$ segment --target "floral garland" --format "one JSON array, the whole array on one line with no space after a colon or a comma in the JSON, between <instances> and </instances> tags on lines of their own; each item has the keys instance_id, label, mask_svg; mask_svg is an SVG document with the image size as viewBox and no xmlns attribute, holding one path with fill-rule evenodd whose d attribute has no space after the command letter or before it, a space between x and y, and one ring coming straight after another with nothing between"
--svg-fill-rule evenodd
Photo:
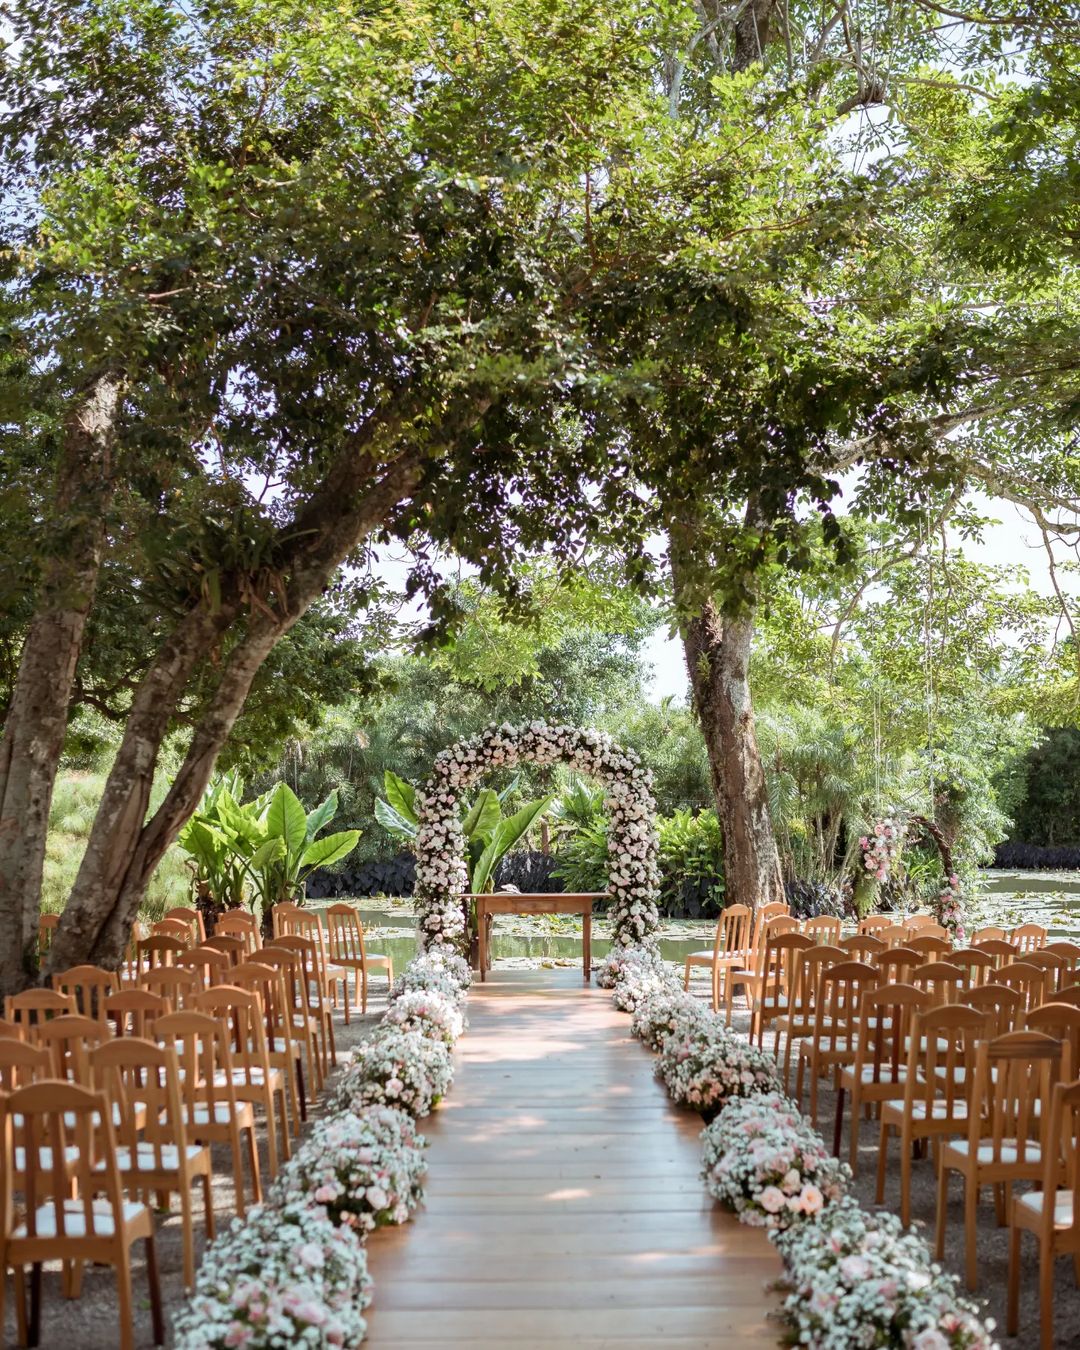
<instances>
[{"instance_id":1,"label":"floral garland","mask_svg":"<svg viewBox=\"0 0 1080 1350\"><path fill-rule=\"evenodd\" d=\"M862 854L864 871L869 879L882 883L887 882L896 865L902 847L904 831L891 816L875 823L870 835L861 837L859 843Z\"/></svg>"},{"instance_id":2,"label":"floral garland","mask_svg":"<svg viewBox=\"0 0 1080 1350\"><path fill-rule=\"evenodd\" d=\"M954 941L963 944L966 940L966 916L961 891L961 884L958 876L954 874L949 876L947 883L940 893L935 908L937 921L951 933Z\"/></svg>"},{"instance_id":3,"label":"floral garland","mask_svg":"<svg viewBox=\"0 0 1080 1350\"><path fill-rule=\"evenodd\" d=\"M743 1038L727 1030L699 1000L659 980L651 990L636 1000L630 1029L659 1055L656 1068L675 1100L716 1119L703 1131L703 1175L709 1192L750 1224L767 1228L785 1263L788 1292L783 1310L792 1342L817 1350L847 1350L851 1346L894 1346L909 1350L996 1350L992 1326L960 1292L957 1280L932 1261L925 1243L912 1232L905 1233L895 1215L866 1214L847 1192L851 1171L830 1155L822 1139L782 1091L774 1063ZM630 959L617 964L621 981L641 982L650 962Z\"/></svg>"},{"instance_id":4,"label":"floral garland","mask_svg":"<svg viewBox=\"0 0 1080 1350\"><path fill-rule=\"evenodd\" d=\"M459 820L461 795L489 772L529 763L544 766L560 763L603 783L607 791L610 911L615 945L630 948L652 937L658 925L659 876L651 777L634 751L623 749L604 733L536 721L523 726L496 725L436 755L431 775L415 798L419 824L415 842L416 865L415 898L421 944L425 950L460 951L464 944L465 922L460 896L468 892L468 876L464 862L466 847Z\"/></svg>"},{"instance_id":5,"label":"floral garland","mask_svg":"<svg viewBox=\"0 0 1080 1350\"><path fill-rule=\"evenodd\" d=\"M395 985L390 1009L372 1037L359 1048L322 1120L316 1123L270 1187L263 1205L251 1209L212 1245L199 1269L193 1294L175 1321L175 1350L275 1350L301 1346L317 1350L359 1345L367 1331L362 1313L371 1298L364 1239L375 1227L406 1222L423 1199L424 1143L413 1118L429 1113L449 1088L453 1078L452 1033L464 1028L463 1002L472 975L461 959L430 952L413 960Z\"/></svg>"}]
</instances>

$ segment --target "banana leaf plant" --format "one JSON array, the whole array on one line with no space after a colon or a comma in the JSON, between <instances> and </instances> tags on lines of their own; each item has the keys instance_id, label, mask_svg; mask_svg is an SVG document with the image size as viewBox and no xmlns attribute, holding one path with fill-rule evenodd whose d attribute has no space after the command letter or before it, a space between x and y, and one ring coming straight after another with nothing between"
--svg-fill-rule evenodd
<instances>
[{"instance_id":1,"label":"banana leaf plant","mask_svg":"<svg viewBox=\"0 0 1080 1350\"><path fill-rule=\"evenodd\" d=\"M236 769L213 780L206 790L195 814L186 822L178 837L177 843L189 855L187 863L192 872L197 897L223 909L242 904L247 874L243 859L230 848L229 835L220 818L219 807L224 799L234 804L243 795L244 781Z\"/></svg>"},{"instance_id":2,"label":"banana leaf plant","mask_svg":"<svg viewBox=\"0 0 1080 1350\"><path fill-rule=\"evenodd\" d=\"M503 816L503 804L518 784L516 779L500 793L484 788L470 804L466 802L461 827L466 839L470 891L474 894L488 893L498 863L525 835L550 807L555 798L555 793L527 803L511 815ZM419 822L415 812L415 787L389 770L384 773L385 799L377 798L375 812L376 820L395 837L411 843L416 837Z\"/></svg>"}]
</instances>

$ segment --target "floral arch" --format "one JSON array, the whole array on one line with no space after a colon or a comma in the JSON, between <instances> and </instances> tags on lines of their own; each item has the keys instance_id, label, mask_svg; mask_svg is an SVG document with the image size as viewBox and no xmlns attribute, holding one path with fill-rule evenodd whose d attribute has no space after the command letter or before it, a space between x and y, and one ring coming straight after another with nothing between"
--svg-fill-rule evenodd
<instances>
[{"instance_id":1,"label":"floral arch","mask_svg":"<svg viewBox=\"0 0 1080 1350\"><path fill-rule=\"evenodd\" d=\"M523 726L493 725L477 736L458 743L436 756L430 777L417 794L415 806L419 824L414 846L416 855L415 896L421 945L426 949L463 950L465 919L459 897L468 891L468 874L464 862L466 843L458 822L461 794L490 772L529 763L544 766L563 763L604 786L609 817L609 886L614 943L628 949L648 942L657 929L659 877L651 775L634 751L621 747L605 734L592 730L534 722Z\"/></svg>"}]
</instances>

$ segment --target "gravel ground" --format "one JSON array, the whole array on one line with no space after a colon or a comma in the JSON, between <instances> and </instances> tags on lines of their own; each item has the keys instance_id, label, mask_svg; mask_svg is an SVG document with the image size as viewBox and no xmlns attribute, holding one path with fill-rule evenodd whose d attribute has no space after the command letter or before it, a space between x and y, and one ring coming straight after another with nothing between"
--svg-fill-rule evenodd
<instances>
[{"instance_id":1,"label":"gravel ground","mask_svg":"<svg viewBox=\"0 0 1080 1350\"><path fill-rule=\"evenodd\" d=\"M1021 1245L1020 1334L1013 1339L1004 1335L1008 1265L1008 1228L996 1226L992 1191L987 1187L982 1191L977 1237L979 1288L971 1297L995 1323L1003 1350L1022 1350L1039 1345L1038 1257L1036 1239L1026 1234ZM1070 1258L1058 1258L1055 1287L1055 1347L1080 1347L1080 1290ZM938 1174L930 1156L914 1161L912 1171L911 1212L913 1227L934 1248ZM855 1192L862 1206L874 1210L880 1123L862 1118ZM955 1172L951 1184L944 1266L959 1277L963 1288L965 1254L964 1249L963 1182ZM828 1144L832 1142L837 1099L830 1078L819 1083L818 1126ZM899 1140L892 1135L883 1208L898 1212L900 1200ZM846 1161L850 1144L851 1111L846 1109L841 1152ZM749 1015L736 1009L733 1027L747 1035L749 1028ZM808 1084L804 1085L803 1110L809 1112ZM766 1031L765 1047L772 1048L772 1032ZM795 1066L793 1057L790 1089L794 1090ZM707 987L700 985L697 989L705 997Z\"/></svg>"},{"instance_id":2,"label":"gravel ground","mask_svg":"<svg viewBox=\"0 0 1080 1350\"><path fill-rule=\"evenodd\" d=\"M79 1350L116 1350L119 1341L115 1278L110 1267L87 1267L81 1296L78 1300L65 1300L62 1294L59 1262L45 1266L42 1306L41 1345L46 1350L75 1347ZM173 1194L171 1214L156 1216L155 1237L167 1331L171 1329L171 1317L183 1302L182 1233L177 1196ZM349 1028L339 1013L334 1021L340 1073L354 1047L365 1037L385 1010L386 981L376 975L369 985L368 1014L362 1017L354 1011ZM147 1285L144 1247L140 1241L132 1248L132 1278L135 1308L135 1338L138 1349L154 1346ZM215 1218L220 1232L235 1212L230 1149L215 1146L213 1188ZM197 1265L206 1246L202 1218L201 1186L196 1186L193 1206ZM8 1276L4 1344L16 1345L13 1306L13 1281ZM260 1171L265 1186L268 1177L264 1126L256 1129L260 1144ZM317 1118L327 1099L328 1089L309 1104L309 1122Z\"/></svg>"}]
</instances>

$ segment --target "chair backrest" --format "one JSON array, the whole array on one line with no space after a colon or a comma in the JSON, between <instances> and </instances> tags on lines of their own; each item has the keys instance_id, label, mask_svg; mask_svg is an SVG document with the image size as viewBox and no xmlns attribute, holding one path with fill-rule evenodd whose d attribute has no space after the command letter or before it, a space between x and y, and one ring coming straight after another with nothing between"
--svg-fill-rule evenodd
<instances>
[{"instance_id":1,"label":"chair backrest","mask_svg":"<svg viewBox=\"0 0 1080 1350\"><path fill-rule=\"evenodd\" d=\"M115 1137L106 1095L77 1084L45 1079L14 1090L6 1101L8 1120L20 1119L18 1134L6 1133L5 1157L0 1176L10 1177L12 1169L11 1140L20 1136L28 1158L37 1161L23 1173L24 1224L28 1238L48 1243L52 1253L59 1257L87 1249L102 1231L100 1213L95 1224L95 1196L103 1196L112 1213L115 1232L119 1232L123 1196L116 1162ZM43 1206L49 1206L48 1216L39 1232L39 1215ZM9 1191L4 1196L6 1213L11 1200Z\"/></svg>"},{"instance_id":2,"label":"chair backrest","mask_svg":"<svg viewBox=\"0 0 1080 1350\"><path fill-rule=\"evenodd\" d=\"M941 927L937 923L933 915L925 913L917 913L902 917L901 923L911 935L921 931Z\"/></svg>"},{"instance_id":3,"label":"chair backrest","mask_svg":"<svg viewBox=\"0 0 1080 1350\"><path fill-rule=\"evenodd\" d=\"M905 945L910 950L922 953L930 960L946 960L951 953L952 949L952 942L948 939L929 934L924 931L916 934L908 938Z\"/></svg>"},{"instance_id":4,"label":"chair backrest","mask_svg":"<svg viewBox=\"0 0 1080 1350\"><path fill-rule=\"evenodd\" d=\"M68 969L51 977L52 988L61 993L73 995L78 1013L104 1020L104 1002L109 995L119 990L119 978L116 972L107 970L88 964L83 964Z\"/></svg>"},{"instance_id":5,"label":"chair backrest","mask_svg":"<svg viewBox=\"0 0 1080 1350\"><path fill-rule=\"evenodd\" d=\"M174 1050L177 1058L182 1099L189 1120L205 1111L205 1119L212 1122L220 1119L219 1113L224 1109L230 1117L235 1115L237 1098L228 1028L225 1023L205 1012L187 1010L167 1014L156 1022L155 1035L158 1042Z\"/></svg>"},{"instance_id":6,"label":"chair backrest","mask_svg":"<svg viewBox=\"0 0 1080 1350\"><path fill-rule=\"evenodd\" d=\"M115 1036L133 1036L153 1040L153 1030L156 1019L170 1011L169 1001L161 995L145 989L122 989L105 1000L105 1012Z\"/></svg>"},{"instance_id":7,"label":"chair backrest","mask_svg":"<svg viewBox=\"0 0 1080 1350\"><path fill-rule=\"evenodd\" d=\"M302 908L294 902L285 901L274 904L271 909L271 916L272 932L275 937L292 930L288 926L295 915L303 913Z\"/></svg>"},{"instance_id":8,"label":"chair backrest","mask_svg":"<svg viewBox=\"0 0 1080 1350\"><path fill-rule=\"evenodd\" d=\"M191 1000L202 988L200 976L196 970L173 965L154 967L143 972L139 978L138 987L160 995L169 1002L171 1012L189 1006Z\"/></svg>"},{"instance_id":9,"label":"chair backrest","mask_svg":"<svg viewBox=\"0 0 1080 1350\"><path fill-rule=\"evenodd\" d=\"M764 948L768 926L774 918L790 917L790 906L785 902L776 901L760 906L756 911L751 942L751 949L753 953L760 955Z\"/></svg>"},{"instance_id":10,"label":"chair backrest","mask_svg":"<svg viewBox=\"0 0 1080 1350\"><path fill-rule=\"evenodd\" d=\"M203 915L197 908L186 906L174 906L165 912L163 919L168 920L181 921L187 923L192 933L192 945L198 945L205 941L207 935Z\"/></svg>"},{"instance_id":11,"label":"chair backrest","mask_svg":"<svg viewBox=\"0 0 1080 1350\"><path fill-rule=\"evenodd\" d=\"M1066 1002L1075 1004L1080 1007L1080 983L1073 983L1075 984L1064 985L1055 992L1054 999L1055 1002Z\"/></svg>"},{"instance_id":12,"label":"chair backrest","mask_svg":"<svg viewBox=\"0 0 1080 1350\"><path fill-rule=\"evenodd\" d=\"M1026 1014L1025 1029L1049 1035L1062 1042L1066 1051L1063 1061L1062 1077L1068 1079L1080 1077L1080 1007L1067 1003L1049 1002L1032 1009Z\"/></svg>"},{"instance_id":13,"label":"chair backrest","mask_svg":"<svg viewBox=\"0 0 1080 1350\"><path fill-rule=\"evenodd\" d=\"M28 1042L6 1038L0 1041L0 1092L7 1093L29 1082L52 1077L52 1057L48 1048Z\"/></svg>"},{"instance_id":14,"label":"chair backrest","mask_svg":"<svg viewBox=\"0 0 1080 1350\"><path fill-rule=\"evenodd\" d=\"M909 935L909 930L901 924L894 923L887 927L879 928L877 934L887 946L891 948L906 945L906 941Z\"/></svg>"},{"instance_id":15,"label":"chair backrest","mask_svg":"<svg viewBox=\"0 0 1080 1350\"><path fill-rule=\"evenodd\" d=\"M979 945L988 940L1006 940L1006 931L1003 927L992 925L987 925L974 930L971 939L972 946Z\"/></svg>"},{"instance_id":16,"label":"chair backrest","mask_svg":"<svg viewBox=\"0 0 1080 1350\"><path fill-rule=\"evenodd\" d=\"M231 970L236 963L228 953L209 946L199 945L177 956L177 967L194 970L198 976L201 987L205 989L217 984L227 982Z\"/></svg>"},{"instance_id":17,"label":"chair backrest","mask_svg":"<svg viewBox=\"0 0 1080 1350\"><path fill-rule=\"evenodd\" d=\"M1061 1214L1071 1215L1071 1228L1080 1225L1080 1081L1068 1083L1061 1082L1054 1084L1049 1121L1045 1137L1045 1144L1042 1189L1044 1196L1054 1196L1062 1190L1071 1196L1071 1202L1043 1204L1041 1211L1043 1232L1049 1238Z\"/></svg>"},{"instance_id":18,"label":"chair backrest","mask_svg":"<svg viewBox=\"0 0 1080 1350\"><path fill-rule=\"evenodd\" d=\"M1048 938L1048 930L1043 926L1033 923L1027 923L1012 929L1007 936L1021 954L1037 950L1045 946Z\"/></svg>"},{"instance_id":19,"label":"chair backrest","mask_svg":"<svg viewBox=\"0 0 1080 1350\"><path fill-rule=\"evenodd\" d=\"M16 1021L0 1018L0 1039L6 1039L25 1040L25 1028Z\"/></svg>"},{"instance_id":20,"label":"chair backrest","mask_svg":"<svg viewBox=\"0 0 1080 1350\"><path fill-rule=\"evenodd\" d=\"M990 955L996 968L1000 968L1004 963L1014 961L1017 956L1017 949L1008 941L993 936L979 941L972 940L972 946Z\"/></svg>"},{"instance_id":21,"label":"chair backrest","mask_svg":"<svg viewBox=\"0 0 1080 1350\"><path fill-rule=\"evenodd\" d=\"M45 955L51 946L53 938L60 922L60 914L42 913L39 918L38 933L38 943L39 957Z\"/></svg>"},{"instance_id":22,"label":"chair backrest","mask_svg":"<svg viewBox=\"0 0 1080 1350\"><path fill-rule=\"evenodd\" d=\"M5 998L5 1017L28 1029L54 1017L78 1012L73 995L50 990L35 988Z\"/></svg>"},{"instance_id":23,"label":"chair backrest","mask_svg":"<svg viewBox=\"0 0 1080 1350\"><path fill-rule=\"evenodd\" d=\"M777 915L765 921L761 944L754 954L755 968L759 973L764 970L766 954L769 945L775 938L785 934L799 932L799 924L797 920L788 915ZM812 938L809 945L813 945Z\"/></svg>"},{"instance_id":24,"label":"chair backrest","mask_svg":"<svg viewBox=\"0 0 1080 1350\"><path fill-rule=\"evenodd\" d=\"M230 982L240 988L256 993L260 998L268 1045L272 1053L277 1043L284 1042L287 1050L294 1040L291 1009L295 1004L294 991L302 976L298 957L295 953L283 950L265 949L259 955L267 960L244 963L233 970Z\"/></svg>"},{"instance_id":25,"label":"chair backrest","mask_svg":"<svg viewBox=\"0 0 1080 1350\"><path fill-rule=\"evenodd\" d=\"M1043 949L1062 956L1069 964L1070 969L1080 968L1080 944L1066 939L1055 939L1052 941L1048 941Z\"/></svg>"},{"instance_id":26,"label":"chair backrest","mask_svg":"<svg viewBox=\"0 0 1080 1350\"><path fill-rule=\"evenodd\" d=\"M969 1149L977 1149L982 1163L1039 1163L1043 1139L1049 1120L1053 1088L1061 1078L1063 1043L1046 1034L1026 1030L1011 1032L980 1043L976 1054L975 1081L968 1129Z\"/></svg>"},{"instance_id":27,"label":"chair backrest","mask_svg":"<svg viewBox=\"0 0 1080 1350\"><path fill-rule=\"evenodd\" d=\"M950 963L962 969L965 974L965 982L968 989L980 987L986 981L994 967L993 957L988 953L975 948L953 949L948 958Z\"/></svg>"},{"instance_id":28,"label":"chair backrest","mask_svg":"<svg viewBox=\"0 0 1080 1350\"><path fill-rule=\"evenodd\" d=\"M326 933L318 912L293 906L291 910L287 910L281 917L279 932L275 935L275 941L285 937L301 937L311 942L314 946L316 954L316 966L320 979L324 982L329 963Z\"/></svg>"},{"instance_id":29,"label":"chair backrest","mask_svg":"<svg viewBox=\"0 0 1080 1350\"><path fill-rule=\"evenodd\" d=\"M88 1085L88 1055L93 1048L112 1038L108 1022L75 1014L69 1014L54 1018L35 1027L32 1033L34 1041L48 1050L51 1056L53 1077Z\"/></svg>"},{"instance_id":30,"label":"chair backrest","mask_svg":"<svg viewBox=\"0 0 1080 1350\"><path fill-rule=\"evenodd\" d=\"M330 962L364 962L366 958L363 927L358 911L354 907L343 902L336 902L325 909L328 931ZM750 912L747 906L730 906L723 912L717 929L716 944L723 942L723 950L734 950L728 947L724 928L725 916L736 910L746 911L746 933L749 933Z\"/></svg>"},{"instance_id":31,"label":"chair backrest","mask_svg":"<svg viewBox=\"0 0 1080 1350\"><path fill-rule=\"evenodd\" d=\"M1000 967L990 975L989 982L1007 984L1023 993L1025 1000L1025 1009L1030 1009L1043 1001L1043 994L1047 981L1047 972L1039 967L1023 961L1014 961Z\"/></svg>"},{"instance_id":32,"label":"chair backrest","mask_svg":"<svg viewBox=\"0 0 1080 1350\"><path fill-rule=\"evenodd\" d=\"M963 996L964 1003L981 1011L985 1018L985 1035L989 1037L1004 1034L1010 1031L1023 1028L1025 1021L1026 998L1023 992L1004 984L989 982L980 986L968 989Z\"/></svg>"},{"instance_id":33,"label":"chair backrest","mask_svg":"<svg viewBox=\"0 0 1080 1350\"><path fill-rule=\"evenodd\" d=\"M893 946L872 955L869 963L874 965L881 973L883 982L896 982L909 983L912 972L921 965L926 963L927 958L924 953L914 951L906 946Z\"/></svg>"},{"instance_id":34,"label":"chair backrest","mask_svg":"<svg viewBox=\"0 0 1080 1350\"><path fill-rule=\"evenodd\" d=\"M796 931L787 931L773 935L768 940L762 962L762 1006L779 1011L779 1004L789 985L796 953L813 948L813 940L805 935Z\"/></svg>"},{"instance_id":35,"label":"chair backrest","mask_svg":"<svg viewBox=\"0 0 1080 1350\"><path fill-rule=\"evenodd\" d=\"M869 961L876 954L887 949L887 945L881 938L869 933L859 933L841 939L838 945L849 954L852 959Z\"/></svg>"},{"instance_id":36,"label":"chair backrest","mask_svg":"<svg viewBox=\"0 0 1080 1350\"><path fill-rule=\"evenodd\" d=\"M221 933L216 930L213 936L206 939L204 947L227 955L234 966L247 959L249 952L249 943L245 938L235 934Z\"/></svg>"},{"instance_id":37,"label":"chair backrest","mask_svg":"<svg viewBox=\"0 0 1080 1350\"><path fill-rule=\"evenodd\" d=\"M228 936L239 937L244 941L246 952L250 955L257 951L261 944L261 936L259 924L252 914L243 909L232 909L219 916L215 925L215 936Z\"/></svg>"},{"instance_id":38,"label":"chair backrest","mask_svg":"<svg viewBox=\"0 0 1080 1350\"><path fill-rule=\"evenodd\" d=\"M186 947L194 945L194 932L190 923L186 921L166 918L151 924L150 937L161 936L168 936L174 938Z\"/></svg>"},{"instance_id":39,"label":"chair backrest","mask_svg":"<svg viewBox=\"0 0 1080 1350\"><path fill-rule=\"evenodd\" d=\"M173 966L177 955L187 949L189 943L169 934L152 934L137 943L138 970L141 975L160 966Z\"/></svg>"},{"instance_id":40,"label":"chair backrest","mask_svg":"<svg viewBox=\"0 0 1080 1350\"><path fill-rule=\"evenodd\" d=\"M879 935L884 930L893 926L895 921L893 916L885 914L871 914L860 919L858 925L858 934L866 934Z\"/></svg>"},{"instance_id":41,"label":"chair backrest","mask_svg":"<svg viewBox=\"0 0 1080 1350\"><path fill-rule=\"evenodd\" d=\"M309 987L304 1001L313 1008L316 1003L322 1008L324 984L321 977L323 968L318 946L312 938L295 933L287 933L277 938L268 946L272 949L295 953L298 959L303 977ZM263 952L268 949L264 945Z\"/></svg>"},{"instance_id":42,"label":"chair backrest","mask_svg":"<svg viewBox=\"0 0 1080 1350\"><path fill-rule=\"evenodd\" d=\"M910 977L910 983L929 993L931 1005L961 1002L965 1001L962 996L965 989L965 974L962 968L947 961L932 961L915 968Z\"/></svg>"},{"instance_id":43,"label":"chair backrest","mask_svg":"<svg viewBox=\"0 0 1080 1350\"><path fill-rule=\"evenodd\" d=\"M976 1047L985 1029L985 1013L962 1003L927 1008L913 1018L905 1080L905 1114L913 1115L915 1102L922 1102L924 1118L963 1119L971 1089Z\"/></svg>"},{"instance_id":44,"label":"chair backrest","mask_svg":"<svg viewBox=\"0 0 1080 1350\"><path fill-rule=\"evenodd\" d=\"M802 930L805 934L813 938L816 943L827 943L831 945L838 945L841 937L841 920L834 916L823 915L806 920Z\"/></svg>"},{"instance_id":45,"label":"chair backrest","mask_svg":"<svg viewBox=\"0 0 1080 1350\"><path fill-rule=\"evenodd\" d=\"M1063 981L1067 974L1066 961L1061 955L1042 949L1036 949L1023 954L1022 959L1025 964L1037 966L1046 972L1046 980L1044 988L1044 998L1048 1000Z\"/></svg>"},{"instance_id":46,"label":"chair backrest","mask_svg":"<svg viewBox=\"0 0 1080 1350\"><path fill-rule=\"evenodd\" d=\"M805 947L796 947L790 958L791 967L788 979L789 1009L804 1017L812 1014L820 977L824 969L852 959L842 947L825 944L816 944ZM791 937L808 935L786 934L775 940L779 943L790 942ZM775 996L779 991L772 989L771 993Z\"/></svg>"},{"instance_id":47,"label":"chair backrest","mask_svg":"<svg viewBox=\"0 0 1080 1350\"><path fill-rule=\"evenodd\" d=\"M724 908L718 921L714 945L714 955L739 954L745 957L750 948L752 913L748 906L741 904L732 904ZM335 946L331 926L330 954L333 961ZM328 924L331 924L331 911L339 908L332 905L327 911ZM360 919L355 915L357 923Z\"/></svg>"},{"instance_id":48,"label":"chair backrest","mask_svg":"<svg viewBox=\"0 0 1080 1350\"><path fill-rule=\"evenodd\" d=\"M126 942L121 967L124 981L129 983L137 979L139 971L139 944L149 936L148 930L142 921L136 920L133 924Z\"/></svg>"},{"instance_id":49,"label":"chair backrest","mask_svg":"<svg viewBox=\"0 0 1080 1350\"><path fill-rule=\"evenodd\" d=\"M854 1073L856 1082L865 1082L902 1084L907 1069L908 1047L915 1015L929 1007L929 996L926 991L906 983L892 983L864 989L861 995Z\"/></svg>"},{"instance_id":50,"label":"chair backrest","mask_svg":"<svg viewBox=\"0 0 1080 1350\"><path fill-rule=\"evenodd\" d=\"M254 1084L260 1074L265 1073L269 1064L267 1039L260 995L256 991L225 983L215 986L196 996L194 1003L195 1010L207 1013L222 1023L227 1030L234 1071L240 1074L245 1083Z\"/></svg>"},{"instance_id":51,"label":"chair backrest","mask_svg":"<svg viewBox=\"0 0 1080 1350\"><path fill-rule=\"evenodd\" d=\"M171 1145L183 1151L187 1145L186 1129L182 1110L182 1090L177 1053L173 1045L161 1045L152 1040L131 1036L106 1042L89 1053L90 1085L106 1095L114 1111L118 1145L128 1147L133 1166L137 1158L141 1169L152 1168L159 1171L173 1171L167 1151Z\"/></svg>"},{"instance_id":52,"label":"chair backrest","mask_svg":"<svg viewBox=\"0 0 1080 1350\"><path fill-rule=\"evenodd\" d=\"M813 1036L816 1042L827 1037L834 1047L847 1045L854 1051L854 1038L857 1031L862 995L865 990L877 987L882 982L879 970L870 964L847 960L826 968L821 972L815 997L815 1016Z\"/></svg>"}]
</instances>

